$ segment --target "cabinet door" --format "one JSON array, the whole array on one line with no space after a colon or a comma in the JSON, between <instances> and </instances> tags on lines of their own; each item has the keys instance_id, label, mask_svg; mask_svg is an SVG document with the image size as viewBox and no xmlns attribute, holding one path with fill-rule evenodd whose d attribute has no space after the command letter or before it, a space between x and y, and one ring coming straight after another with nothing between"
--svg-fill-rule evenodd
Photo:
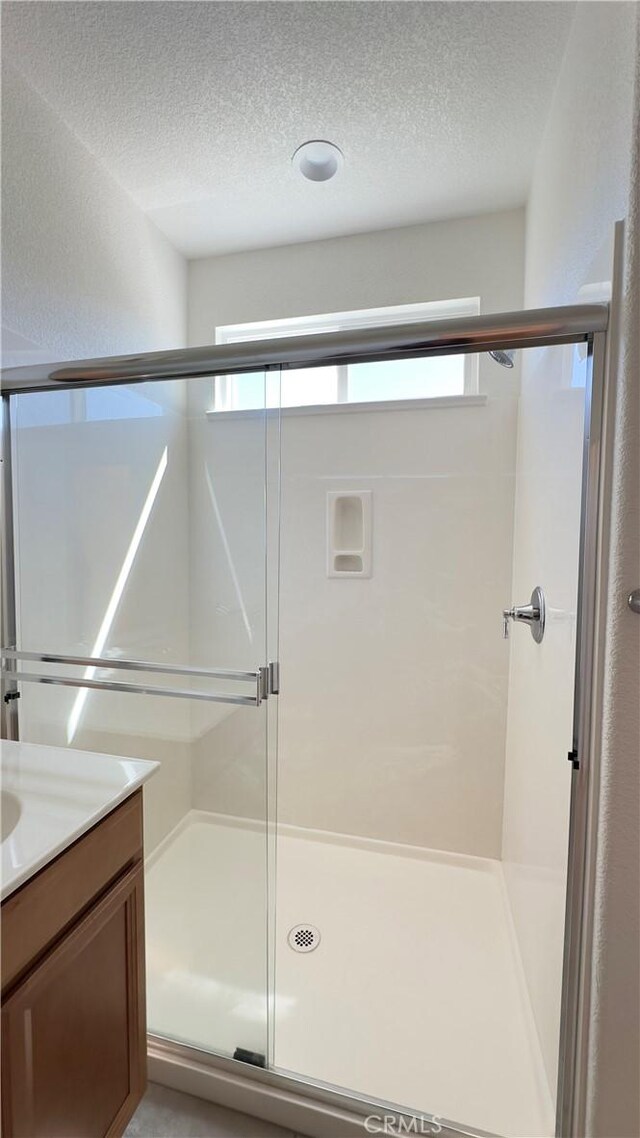
<instances>
[{"instance_id":1,"label":"cabinet door","mask_svg":"<svg viewBox=\"0 0 640 1138\"><path fill-rule=\"evenodd\" d=\"M2 1061L3 1105L3 1130L5 1138L113 1138L122 1133L146 1086L146 1029L144 1011L143 873L141 864L125 875L82 919L24 980L7 1000L2 1011L3 1047Z\"/></svg>"}]
</instances>

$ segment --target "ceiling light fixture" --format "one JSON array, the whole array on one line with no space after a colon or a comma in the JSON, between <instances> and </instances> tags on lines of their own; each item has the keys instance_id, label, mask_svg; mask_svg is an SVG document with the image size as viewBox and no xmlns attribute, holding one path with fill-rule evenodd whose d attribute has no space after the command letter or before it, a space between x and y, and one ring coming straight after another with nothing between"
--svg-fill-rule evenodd
<instances>
[{"instance_id":1,"label":"ceiling light fixture","mask_svg":"<svg viewBox=\"0 0 640 1138\"><path fill-rule=\"evenodd\" d=\"M292 163L295 169L306 179L317 182L326 181L334 177L344 162L343 152L334 144L325 140L314 139L301 144L292 155Z\"/></svg>"}]
</instances>

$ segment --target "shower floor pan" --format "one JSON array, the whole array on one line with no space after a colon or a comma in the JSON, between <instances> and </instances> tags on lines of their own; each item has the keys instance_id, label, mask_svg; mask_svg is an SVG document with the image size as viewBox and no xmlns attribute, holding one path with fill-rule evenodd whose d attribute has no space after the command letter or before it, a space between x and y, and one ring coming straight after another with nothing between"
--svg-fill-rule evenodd
<instances>
[{"instance_id":1,"label":"shower floor pan","mask_svg":"<svg viewBox=\"0 0 640 1138\"><path fill-rule=\"evenodd\" d=\"M282 826L278 834L273 1067L358 1094L448 1118L475 1129L516 1138L544 1138L555 1131L552 1102L508 906L500 862ZM230 1056L239 1047L258 1054L266 1052L265 835L254 823L193 810L152 854L147 865L146 908L148 1015L150 1032ZM307 924L319 938L311 951L295 951L288 938L293 927Z\"/></svg>"}]
</instances>

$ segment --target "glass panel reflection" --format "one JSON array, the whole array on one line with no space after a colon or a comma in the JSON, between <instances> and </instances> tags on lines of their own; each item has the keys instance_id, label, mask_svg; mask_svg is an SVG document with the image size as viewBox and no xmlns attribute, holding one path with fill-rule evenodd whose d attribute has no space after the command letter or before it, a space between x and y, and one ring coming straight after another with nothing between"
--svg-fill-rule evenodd
<instances>
[{"instance_id":1,"label":"glass panel reflection","mask_svg":"<svg viewBox=\"0 0 640 1138\"><path fill-rule=\"evenodd\" d=\"M239 397L256 408L248 418L215 423L208 419L213 378L172 381L12 396L19 651L98 659L101 663L19 660L19 671L101 683L155 688L159 695L22 682L19 711L22 740L160 761L160 769L145 786L148 1024L150 1031L231 1056L238 1047L264 1055L267 1051L267 707L258 705L257 672L267 661L266 626L267 428L263 372L238 378ZM234 813L247 821L237 834L225 822ZM217 699L175 698L168 693L186 690ZM128 661L141 662L140 671L117 666ZM190 675L193 671L230 674Z\"/></svg>"}]
</instances>

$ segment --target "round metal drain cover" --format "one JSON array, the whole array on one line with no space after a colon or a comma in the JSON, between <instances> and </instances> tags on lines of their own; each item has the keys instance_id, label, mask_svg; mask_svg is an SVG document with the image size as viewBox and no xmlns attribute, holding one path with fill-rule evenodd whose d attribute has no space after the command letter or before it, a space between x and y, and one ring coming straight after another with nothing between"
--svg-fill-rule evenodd
<instances>
[{"instance_id":1,"label":"round metal drain cover","mask_svg":"<svg viewBox=\"0 0 640 1138\"><path fill-rule=\"evenodd\" d=\"M290 947L296 952L305 953L311 952L317 948L320 942L321 936L319 930L314 926L306 923L294 926L290 931L287 938Z\"/></svg>"}]
</instances>

